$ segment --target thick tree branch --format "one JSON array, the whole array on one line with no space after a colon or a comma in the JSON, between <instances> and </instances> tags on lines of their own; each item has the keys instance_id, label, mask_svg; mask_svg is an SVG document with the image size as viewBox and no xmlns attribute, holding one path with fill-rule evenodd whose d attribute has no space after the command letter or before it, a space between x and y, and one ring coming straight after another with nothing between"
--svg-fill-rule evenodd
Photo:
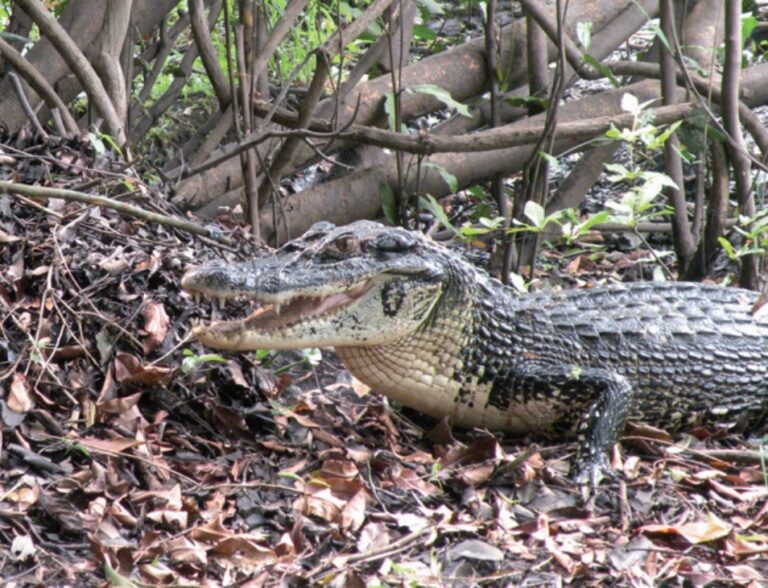
<instances>
[{"instance_id":1,"label":"thick tree branch","mask_svg":"<svg viewBox=\"0 0 768 588\"><path fill-rule=\"evenodd\" d=\"M220 106L220 110L224 111L231 101L231 95L228 81L218 62L218 58L214 48L208 25L205 19L203 0L188 0L192 32L204 67L218 99Z\"/></svg>"},{"instance_id":2,"label":"thick tree branch","mask_svg":"<svg viewBox=\"0 0 768 588\"><path fill-rule=\"evenodd\" d=\"M25 11L59 52L92 101L95 108L104 119L107 131L119 146L124 145L126 140L124 130L120 119L109 96L95 71L80 49L74 42L52 14L45 7L40 0L16 0L17 4Z\"/></svg>"},{"instance_id":3,"label":"thick tree branch","mask_svg":"<svg viewBox=\"0 0 768 588\"><path fill-rule=\"evenodd\" d=\"M5 59L45 102L48 107L52 110L56 109L60 114L68 133L75 137L79 132L77 124L66 106L44 77L11 45L0 37L0 53Z\"/></svg>"}]
</instances>

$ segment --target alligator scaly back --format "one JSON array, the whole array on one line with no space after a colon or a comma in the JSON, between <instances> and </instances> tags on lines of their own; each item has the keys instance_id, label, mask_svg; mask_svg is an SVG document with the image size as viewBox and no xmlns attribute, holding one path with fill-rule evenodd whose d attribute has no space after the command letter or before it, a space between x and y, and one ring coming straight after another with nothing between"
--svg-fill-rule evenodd
<instances>
[{"instance_id":1,"label":"alligator scaly back","mask_svg":"<svg viewBox=\"0 0 768 588\"><path fill-rule=\"evenodd\" d=\"M349 370L362 381L396 401L437 418L450 417L457 425L556 436L578 436L580 444L574 470L578 478L595 484L608 468L606 456L629 418L672 429L710 423L748 427L763 419L768 408L768 316L759 310L759 295L745 290L690 283L641 283L520 296L456 254L418 234L364 220L341 228L321 222L268 257L238 264L213 264L189 271L181 282L188 291L223 298L238 296L253 300L258 307L244 319L218 322L195 328L196 338L210 347L234 350L333 346Z\"/></svg>"}]
</instances>

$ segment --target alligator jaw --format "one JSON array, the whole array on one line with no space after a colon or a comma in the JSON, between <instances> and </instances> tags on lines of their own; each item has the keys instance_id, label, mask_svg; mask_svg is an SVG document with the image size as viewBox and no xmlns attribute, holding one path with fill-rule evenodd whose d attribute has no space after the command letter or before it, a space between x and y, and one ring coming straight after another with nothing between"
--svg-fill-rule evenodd
<instances>
[{"instance_id":1,"label":"alligator jaw","mask_svg":"<svg viewBox=\"0 0 768 588\"><path fill-rule=\"evenodd\" d=\"M194 337L205 345L215 348L237 351L245 351L263 348L295 348L301 346L291 340L289 333L293 328L298 327L302 330L309 330L314 322L327 320L363 296L371 287L370 280L366 280L341 292L329 294L283 294L279 297L271 296L249 296L258 306L243 319L215 321L207 325L196 326L193 330ZM221 299L228 297L211 291L205 293ZM200 291L190 290L195 295L199 295Z\"/></svg>"}]
</instances>

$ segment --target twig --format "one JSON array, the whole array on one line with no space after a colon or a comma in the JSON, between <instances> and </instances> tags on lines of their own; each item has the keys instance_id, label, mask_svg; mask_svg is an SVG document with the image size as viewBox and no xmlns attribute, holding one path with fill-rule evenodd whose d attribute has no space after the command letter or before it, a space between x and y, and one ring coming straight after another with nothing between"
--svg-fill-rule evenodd
<instances>
[{"instance_id":1,"label":"twig","mask_svg":"<svg viewBox=\"0 0 768 588\"><path fill-rule=\"evenodd\" d=\"M27 197L40 199L59 198L112 209L137 218L183 230L196 235L200 235L231 246L234 241L222 235L214 228L206 228L194 223L181 219L145 210L136 206L100 196L96 196L70 190L34 186L5 181L0 181L0 193L5 192L14 195L20 194Z\"/></svg>"},{"instance_id":2,"label":"twig","mask_svg":"<svg viewBox=\"0 0 768 588\"><path fill-rule=\"evenodd\" d=\"M59 220L64 220L64 215L50 209L26 197L19 194L17 194L14 196L26 204L41 211L45 213L53 216Z\"/></svg>"},{"instance_id":3,"label":"twig","mask_svg":"<svg viewBox=\"0 0 768 588\"><path fill-rule=\"evenodd\" d=\"M10 72L9 77L16 93L18 100L28 119L40 137L46 142L48 138L48 134L42 126L28 100L18 76L14 72Z\"/></svg>"},{"instance_id":4,"label":"twig","mask_svg":"<svg viewBox=\"0 0 768 588\"><path fill-rule=\"evenodd\" d=\"M412 532L398 540L379 548L375 548L363 553L346 556L339 556L335 559L343 559L346 565L355 563L376 561L404 551L409 548L415 543L419 542L425 535L436 532L438 526L434 525L429 525L417 531ZM328 564L322 564L310 572L306 578L311 579L316 578L325 572L329 566Z\"/></svg>"}]
</instances>

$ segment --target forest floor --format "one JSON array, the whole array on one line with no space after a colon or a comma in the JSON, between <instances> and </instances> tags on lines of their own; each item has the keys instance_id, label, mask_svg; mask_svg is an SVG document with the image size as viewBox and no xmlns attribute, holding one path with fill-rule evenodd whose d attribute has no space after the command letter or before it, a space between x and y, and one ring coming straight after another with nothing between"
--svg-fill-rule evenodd
<instances>
[{"instance_id":1,"label":"forest floor","mask_svg":"<svg viewBox=\"0 0 768 588\"><path fill-rule=\"evenodd\" d=\"M0 444L0 583L4 586L562 586L768 586L768 478L764 441L703 429L674 437L643 427L629 431L612 458L617 477L604 482L597 497L586 502L566 474L574 446L541 439L513 439L481 431L459 431L406 412L351 380L329 349L318 354L213 354L188 338L192 322L227 312L196 305L178 286L184 270L207 259L246 257L254 252L233 220L219 218L220 229L239 242L236 251L161 225L66 200L32 201L0 194ZM143 208L174 215L164 197L85 153L81 145L52 144L16 147L0 144L0 179L121 196L129 188L144 191ZM562 279L575 284L598 282L630 270L649 252L607 254L602 260L545 252Z\"/></svg>"}]
</instances>

